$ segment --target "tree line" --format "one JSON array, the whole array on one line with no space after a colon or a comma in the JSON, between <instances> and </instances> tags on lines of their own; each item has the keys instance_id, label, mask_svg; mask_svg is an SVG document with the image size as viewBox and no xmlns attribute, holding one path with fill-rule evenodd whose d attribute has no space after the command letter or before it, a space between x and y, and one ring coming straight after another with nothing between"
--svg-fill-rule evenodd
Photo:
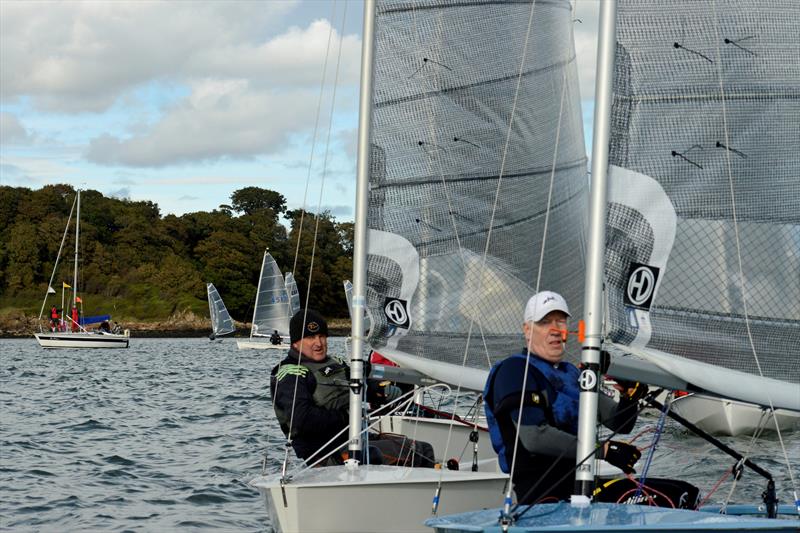
<instances>
[{"instance_id":1,"label":"tree line","mask_svg":"<svg viewBox=\"0 0 800 533\"><path fill-rule=\"evenodd\" d=\"M264 251L268 249L283 272L293 271L304 305L310 278L309 305L332 317L349 316L341 281L351 278L353 224L337 222L329 212L319 214L287 209L285 197L277 192L253 186L233 191L229 202L212 211L162 216L157 203L106 197L94 190L81 190L79 289L87 315L107 312L126 320L157 320L187 309L199 314L207 314L206 282L214 283L232 316L239 321L250 321ZM45 294L77 190L61 183L36 190L20 187L0 186L0 308L17 308L37 315ZM57 293L49 297L47 305L59 305L63 283L72 284L74 261L74 226L70 224L53 286Z\"/></svg>"}]
</instances>

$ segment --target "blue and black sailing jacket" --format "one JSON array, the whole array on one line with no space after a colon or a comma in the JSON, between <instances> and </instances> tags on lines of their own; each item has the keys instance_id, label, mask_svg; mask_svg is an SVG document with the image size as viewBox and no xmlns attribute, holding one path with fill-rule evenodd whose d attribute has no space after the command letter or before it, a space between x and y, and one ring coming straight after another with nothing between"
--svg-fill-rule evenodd
<instances>
[{"instance_id":1,"label":"blue and black sailing jacket","mask_svg":"<svg viewBox=\"0 0 800 533\"><path fill-rule=\"evenodd\" d=\"M578 383L579 371L573 364L562 362L554 365L532 354L528 358L525 353L513 355L494 365L490 371L484 391L485 408L492 444L498 455L501 470L509 473L514 445L517 438L515 424L521 403L522 407L521 424L529 426L549 425L573 435L577 434L578 410L580 389ZM522 468L533 466L525 463L535 461L535 457L518 453L517 464ZM528 376L523 391L523 382L526 371Z\"/></svg>"}]
</instances>

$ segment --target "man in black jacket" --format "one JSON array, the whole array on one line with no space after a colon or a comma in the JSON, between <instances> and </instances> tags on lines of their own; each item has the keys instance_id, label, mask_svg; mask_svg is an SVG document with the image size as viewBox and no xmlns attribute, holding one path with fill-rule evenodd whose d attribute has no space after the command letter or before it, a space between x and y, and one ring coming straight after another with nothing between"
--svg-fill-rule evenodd
<instances>
[{"instance_id":1,"label":"man in black jacket","mask_svg":"<svg viewBox=\"0 0 800 533\"><path fill-rule=\"evenodd\" d=\"M311 463L324 456L331 455L322 465L340 464L343 458L339 452L348 439L348 432L343 430L349 424L349 367L341 358L328 356L327 349L328 326L324 318L318 311L301 309L290 320L290 339L291 347L286 358L273 368L270 381L273 404L281 429L289 438L297 456ZM368 395L371 401L390 401L400 396L400 390L392 385L368 381Z\"/></svg>"}]
</instances>

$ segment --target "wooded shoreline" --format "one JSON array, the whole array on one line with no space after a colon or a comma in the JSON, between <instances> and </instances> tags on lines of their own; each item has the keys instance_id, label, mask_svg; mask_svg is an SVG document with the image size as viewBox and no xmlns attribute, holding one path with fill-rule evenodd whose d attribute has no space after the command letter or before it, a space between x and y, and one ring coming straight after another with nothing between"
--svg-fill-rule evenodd
<instances>
[{"instance_id":1,"label":"wooded shoreline","mask_svg":"<svg viewBox=\"0 0 800 533\"><path fill-rule=\"evenodd\" d=\"M120 322L119 325L124 329L129 329L133 338L207 337L211 331L209 319L198 317L190 312L174 315L165 321L137 322ZM26 315L22 313L11 313L0 316L0 339L32 337L33 333L38 331L37 317ZM328 320L329 326L329 335L334 336L346 336L350 334L350 318L333 318ZM250 323L236 322L236 330L232 337L249 337Z\"/></svg>"}]
</instances>

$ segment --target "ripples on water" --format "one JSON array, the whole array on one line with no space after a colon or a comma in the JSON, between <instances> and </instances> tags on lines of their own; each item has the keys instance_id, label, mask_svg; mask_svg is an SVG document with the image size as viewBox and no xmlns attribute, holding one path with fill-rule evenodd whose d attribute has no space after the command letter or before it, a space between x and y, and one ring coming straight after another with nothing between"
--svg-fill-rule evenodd
<instances>
[{"instance_id":1,"label":"ripples on water","mask_svg":"<svg viewBox=\"0 0 800 533\"><path fill-rule=\"evenodd\" d=\"M280 355L273 350L238 350L233 339L212 343L204 339L133 339L128 350L41 350L33 339L0 341L0 529L14 531L159 531L205 529L232 531L270 531L270 526L262 498L247 482L260 473L264 449L271 447L267 470L278 472L284 440L274 418L268 392L268 375ZM679 477L692 481L706 493L733 462L700 440L670 425L651 471L662 477ZM760 440L751 457L776 475L782 503L792 502L788 471L775 436ZM746 473L732 501L751 503L758 500L765 485L755 474ZM784 437L794 469L800 461L800 447L795 434ZM331 353L345 354L343 338L331 338ZM657 422L653 414L641 418L640 429ZM747 450L748 438L731 440L741 451ZM730 485L726 482L713 500L724 498Z\"/></svg>"}]
</instances>

